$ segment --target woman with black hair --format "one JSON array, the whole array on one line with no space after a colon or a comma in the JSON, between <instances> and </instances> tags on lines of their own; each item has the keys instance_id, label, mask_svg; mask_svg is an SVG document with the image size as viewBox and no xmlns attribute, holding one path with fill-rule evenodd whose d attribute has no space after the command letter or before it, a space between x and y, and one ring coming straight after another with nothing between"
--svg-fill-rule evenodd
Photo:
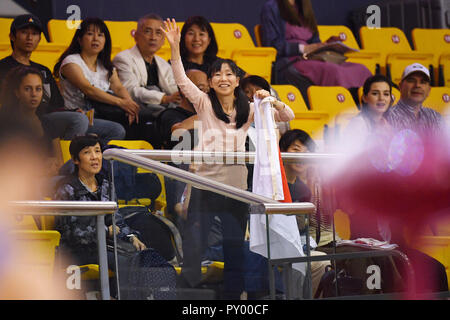
<instances>
[{"instance_id":1,"label":"woman with black hair","mask_svg":"<svg viewBox=\"0 0 450 320\"><path fill-rule=\"evenodd\" d=\"M238 68L232 60L217 59L210 67L208 77L210 88L209 93L204 93L193 84L185 74L180 55L180 32L174 19L166 21L164 31L171 48L171 62L176 82L183 93L192 103L202 124L198 129L199 141L196 150L217 152L224 151L245 151L245 143L247 132L254 117L254 108L253 103L249 104L248 99L239 87ZM239 299L241 293L244 289L243 266L243 246L248 210L247 204L204 190L192 188L188 209L185 233L183 241L184 261L182 275L188 286L194 287L200 284L201 276L201 255L205 250L210 227L213 217L218 215L222 222L224 257L225 264L224 271L224 298ZM245 190L247 189L247 170L245 164L234 164L212 163L207 161L191 166L191 171L204 177ZM294 118L292 110L282 102L273 99L274 115L276 119L288 121ZM254 94L261 99L269 97L270 93L264 90L259 90Z\"/></svg>"},{"instance_id":2,"label":"woman with black hair","mask_svg":"<svg viewBox=\"0 0 450 320\"><path fill-rule=\"evenodd\" d=\"M200 70L208 74L209 68L219 57L217 57L218 50L218 46L212 26L206 18L202 16L192 16L187 19L183 25L181 31L180 52L183 65L185 70L194 69ZM246 76L246 72L238 67L238 75L241 79Z\"/></svg>"},{"instance_id":3,"label":"woman with black hair","mask_svg":"<svg viewBox=\"0 0 450 320\"><path fill-rule=\"evenodd\" d=\"M9 71L4 80L0 98L2 104L1 113L8 117L16 117L23 120L28 123L35 132L36 136L41 140L46 151L45 155L47 160L46 171L45 175L51 176L56 175L59 168L63 163L59 139L57 129L51 126L51 122L41 121L37 111L43 98L44 92L43 76L40 70L33 67L25 66L17 66Z\"/></svg>"},{"instance_id":4,"label":"woman with black hair","mask_svg":"<svg viewBox=\"0 0 450 320\"><path fill-rule=\"evenodd\" d=\"M106 25L100 18L87 18L81 23L74 36L68 49L62 54L54 68L55 77L59 77L66 108L74 111L85 112L95 107L97 116L93 122L93 127L89 128L88 132L105 136L105 131L109 132L108 139L123 139L126 133L122 125L126 126L134 122L138 122L139 106L133 101L125 87L121 83L111 61L111 50L112 46L110 34Z\"/></svg>"},{"instance_id":5,"label":"woman with black hair","mask_svg":"<svg viewBox=\"0 0 450 320\"><path fill-rule=\"evenodd\" d=\"M385 117L386 113L393 104L392 89L392 84L384 75L376 75L368 78L363 85L363 91L361 111L358 115L351 119L344 131L344 139L343 143L351 148L362 146L366 144L368 138L373 139L381 135L386 136L393 132L391 127Z\"/></svg>"}]
</instances>

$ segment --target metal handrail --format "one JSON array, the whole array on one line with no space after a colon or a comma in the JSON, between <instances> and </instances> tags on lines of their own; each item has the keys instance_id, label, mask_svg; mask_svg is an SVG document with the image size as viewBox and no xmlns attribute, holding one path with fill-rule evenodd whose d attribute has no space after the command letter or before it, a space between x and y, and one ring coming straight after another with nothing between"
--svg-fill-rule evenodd
<instances>
[{"instance_id":1,"label":"metal handrail","mask_svg":"<svg viewBox=\"0 0 450 320\"><path fill-rule=\"evenodd\" d=\"M281 203L275 200L262 196L231 186L209 179L175 167L164 164L154 160L148 159L134 153L137 150L133 150L113 149L104 150L103 158L107 160L117 160L131 165L140 167L189 184L195 187L208 190L236 200L255 205L252 209L250 213L261 213L262 210L268 214L310 214L315 212L315 205L309 202L297 203Z\"/></svg>"},{"instance_id":2,"label":"metal handrail","mask_svg":"<svg viewBox=\"0 0 450 320\"><path fill-rule=\"evenodd\" d=\"M179 161L185 164L188 164L194 162L198 163L205 162L202 160L213 160L218 162L216 163L235 164L254 163L256 152L223 152L180 150L166 150L126 149L119 149L127 153L142 156L142 157L158 161ZM281 157L285 163L295 163L300 161L305 162L316 162L335 160L343 155L336 153L300 153L282 152Z\"/></svg>"},{"instance_id":3,"label":"metal handrail","mask_svg":"<svg viewBox=\"0 0 450 320\"><path fill-rule=\"evenodd\" d=\"M35 214L44 215L52 216L56 215L61 216L93 216L114 213L117 208L117 203L113 201L13 201L9 202L10 208L16 209L15 214L31 214L30 211L39 212Z\"/></svg>"},{"instance_id":4,"label":"metal handrail","mask_svg":"<svg viewBox=\"0 0 450 320\"><path fill-rule=\"evenodd\" d=\"M104 218L105 214L113 214L118 208L117 203L112 201L9 201L9 207L14 210L16 215L38 215L42 216L46 215L59 216L96 216L97 222L97 238L99 258L99 273L101 288L101 295L103 300L109 300L110 296L106 240L106 234Z\"/></svg>"},{"instance_id":5,"label":"metal handrail","mask_svg":"<svg viewBox=\"0 0 450 320\"><path fill-rule=\"evenodd\" d=\"M157 161L145 158L141 155L145 154L149 155L149 151L153 151L153 154L158 153L153 150L145 150L148 152L139 152L139 150L128 150L111 148L104 151L103 158L107 160L116 160L134 166L149 170L186 183L196 187L220 194L227 197L253 205L249 213L260 214L266 214L266 224L267 238L269 238L269 229L268 214L301 214L308 215L315 212L315 205L309 202L297 203L281 203L275 200L265 197L221 183ZM271 296L274 291L274 284L273 277L270 277ZM222 156L238 156L233 152L222 153ZM307 272L310 273L311 267L311 262L307 260ZM306 243L308 249L309 247L309 237L306 237ZM270 262L270 247L268 246L268 258ZM206 152L196 152L200 156ZM309 233L308 228L308 223L306 223L307 233ZM195 151L190 154L195 157ZM311 286L311 281L309 278L309 286ZM309 256L309 250L307 250L307 256ZM215 155L218 153L209 153ZM241 154L245 156L245 152Z\"/></svg>"}]
</instances>

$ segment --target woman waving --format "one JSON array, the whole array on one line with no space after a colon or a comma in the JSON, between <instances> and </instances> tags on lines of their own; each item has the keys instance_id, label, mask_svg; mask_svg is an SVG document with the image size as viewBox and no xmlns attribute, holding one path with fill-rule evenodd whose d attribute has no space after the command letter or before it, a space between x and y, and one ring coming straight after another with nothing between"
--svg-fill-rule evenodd
<instances>
[{"instance_id":1,"label":"woman waving","mask_svg":"<svg viewBox=\"0 0 450 320\"><path fill-rule=\"evenodd\" d=\"M195 150L217 152L245 152L245 143L247 132L254 117L254 108L253 103L249 103L247 98L239 86L238 68L232 60L216 59L209 69L208 78L210 89L209 93L204 93L193 84L185 74L180 55L180 31L174 19L165 21L164 31L171 48L171 62L176 82L182 92L193 104L201 124L198 128L199 142ZM214 217L218 216L222 223L224 262L224 298L238 299L244 288L244 280L242 270L244 258L243 253L243 246L248 210L247 204L225 197L209 191L192 188L183 243L184 259L182 275L188 286L194 287L200 284L201 276L201 255L206 247L209 228ZM231 164L204 162L191 167L191 171L207 178L245 190L247 189L247 170L245 164ZM282 102L273 99L274 114L276 121L291 121L294 117L294 112ZM271 96L267 90L260 90L255 93L256 97L261 99Z\"/></svg>"}]
</instances>

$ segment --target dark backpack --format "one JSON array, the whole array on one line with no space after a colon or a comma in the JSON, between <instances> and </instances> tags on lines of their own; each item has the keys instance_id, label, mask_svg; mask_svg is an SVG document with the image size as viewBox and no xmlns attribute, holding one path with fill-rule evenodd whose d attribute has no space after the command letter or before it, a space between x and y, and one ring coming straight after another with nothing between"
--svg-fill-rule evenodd
<instances>
[{"instance_id":1,"label":"dark backpack","mask_svg":"<svg viewBox=\"0 0 450 320\"><path fill-rule=\"evenodd\" d=\"M123 218L126 224L131 228L139 232L139 238L146 246L155 249L164 258L168 261L173 261L179 264L182 260L181 236L178 230L171 221L157 214L150 212L148 208L143 206L127 206L119 209L120 214Z\"/></svg>"},{"instance_id":2,"label":"dark backpack","mask_svg":"<svg viewBox=\"0 0 450 320\"><path fill-rule=\"evenodd\" d=\"M176 300L176 272L174 267L170 264L155 250L151 248L149 248L135 254L131 259L128 277L128 288L120 288L123 292L123 299L128 300Z\"/></svg>"}]
</instances>

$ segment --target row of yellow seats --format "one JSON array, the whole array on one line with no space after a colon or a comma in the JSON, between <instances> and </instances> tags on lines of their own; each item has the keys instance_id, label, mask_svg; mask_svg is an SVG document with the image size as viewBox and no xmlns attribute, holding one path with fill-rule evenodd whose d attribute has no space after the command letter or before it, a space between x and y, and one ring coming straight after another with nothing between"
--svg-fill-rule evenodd
<instances>
[{"instance_id":1,"label":"row of yellow seats","mask_svg":"<svg viewBox=\"0 0 450 320\"><path fill-rule=\"evenodd\" d=\"M348 27L341 25L319 25L318 28L321 39L325 41L332 36L338 36L343 43L352 48L359 50L359 52L346 53L349 62L364 64L374 75L379 64L381 73L386 74L388 66L393 83L398 84L401 78L401 74L406 66L414 62L418 62L428 67L432 65L435 71L435 83L439 83L439 68L442 67L443 78L445 86L450 87L450 33L448 29L425 29L415 28L412 32L412 37L414 45L413 51L404 33L400 28L390 27L372 29L365 27L360 28L360 36L362 49L358 44L352 32ZM258 46L261 45L261 30L260 25L256 25L254 29Z\"/></svg>"},{"instance_id":2,"label":"row of yellow seats","mask_svg":"<svg viewBox=\"0 0 450 320\"><path fill-rule=\"evenodd\" d=\"M279 95L281 100L290 106L293 110L296 118L289 123L292 129L298 128L306 131L314 138L320 140L324 139L324 126L327 125L329 129L337 126L345 127L349 120L360 111L350 92L345 87L331 87L313 86L309 87L307 92L310 105L310 111L308 108L301 94L297 88L291 85L272 85ZM424 102L423 106L431 108L439 112L447 119L450 117L450 88L446 87L432 87L429 96ZM397 103L400 97L400 92L395 88L393 88L394 104ZM362 88L359 88L358 94L361 104Z\"/></svg>"},{"instance_id":3,"label":"row of yellow seats","mask_svg":"<svg viewBox=\"0 0 450 320\"><path fill-rule=\"evenodd\" d=\"M248 73L261 76L270 82L272 61L275 61L276 51L274 48L264 48L256 47L246 27L238 23L211 23L213 29L218 43L219 51L218 56L225 58L231 58L242 68ZM136 28L136 21L105 21L111 34L113 45L120 47L124 50L136 45L132 34ZM48 22L49 35L52 42L57 43L66 43L68 39L72 39L75 29L68 28L65 20L59 20L53 19ZM157 54L166 60L170 59L170 49L166 40L164 44ZM184 22L178 22L178 26L182 28Z\"/></svg>"}]
</instances>

